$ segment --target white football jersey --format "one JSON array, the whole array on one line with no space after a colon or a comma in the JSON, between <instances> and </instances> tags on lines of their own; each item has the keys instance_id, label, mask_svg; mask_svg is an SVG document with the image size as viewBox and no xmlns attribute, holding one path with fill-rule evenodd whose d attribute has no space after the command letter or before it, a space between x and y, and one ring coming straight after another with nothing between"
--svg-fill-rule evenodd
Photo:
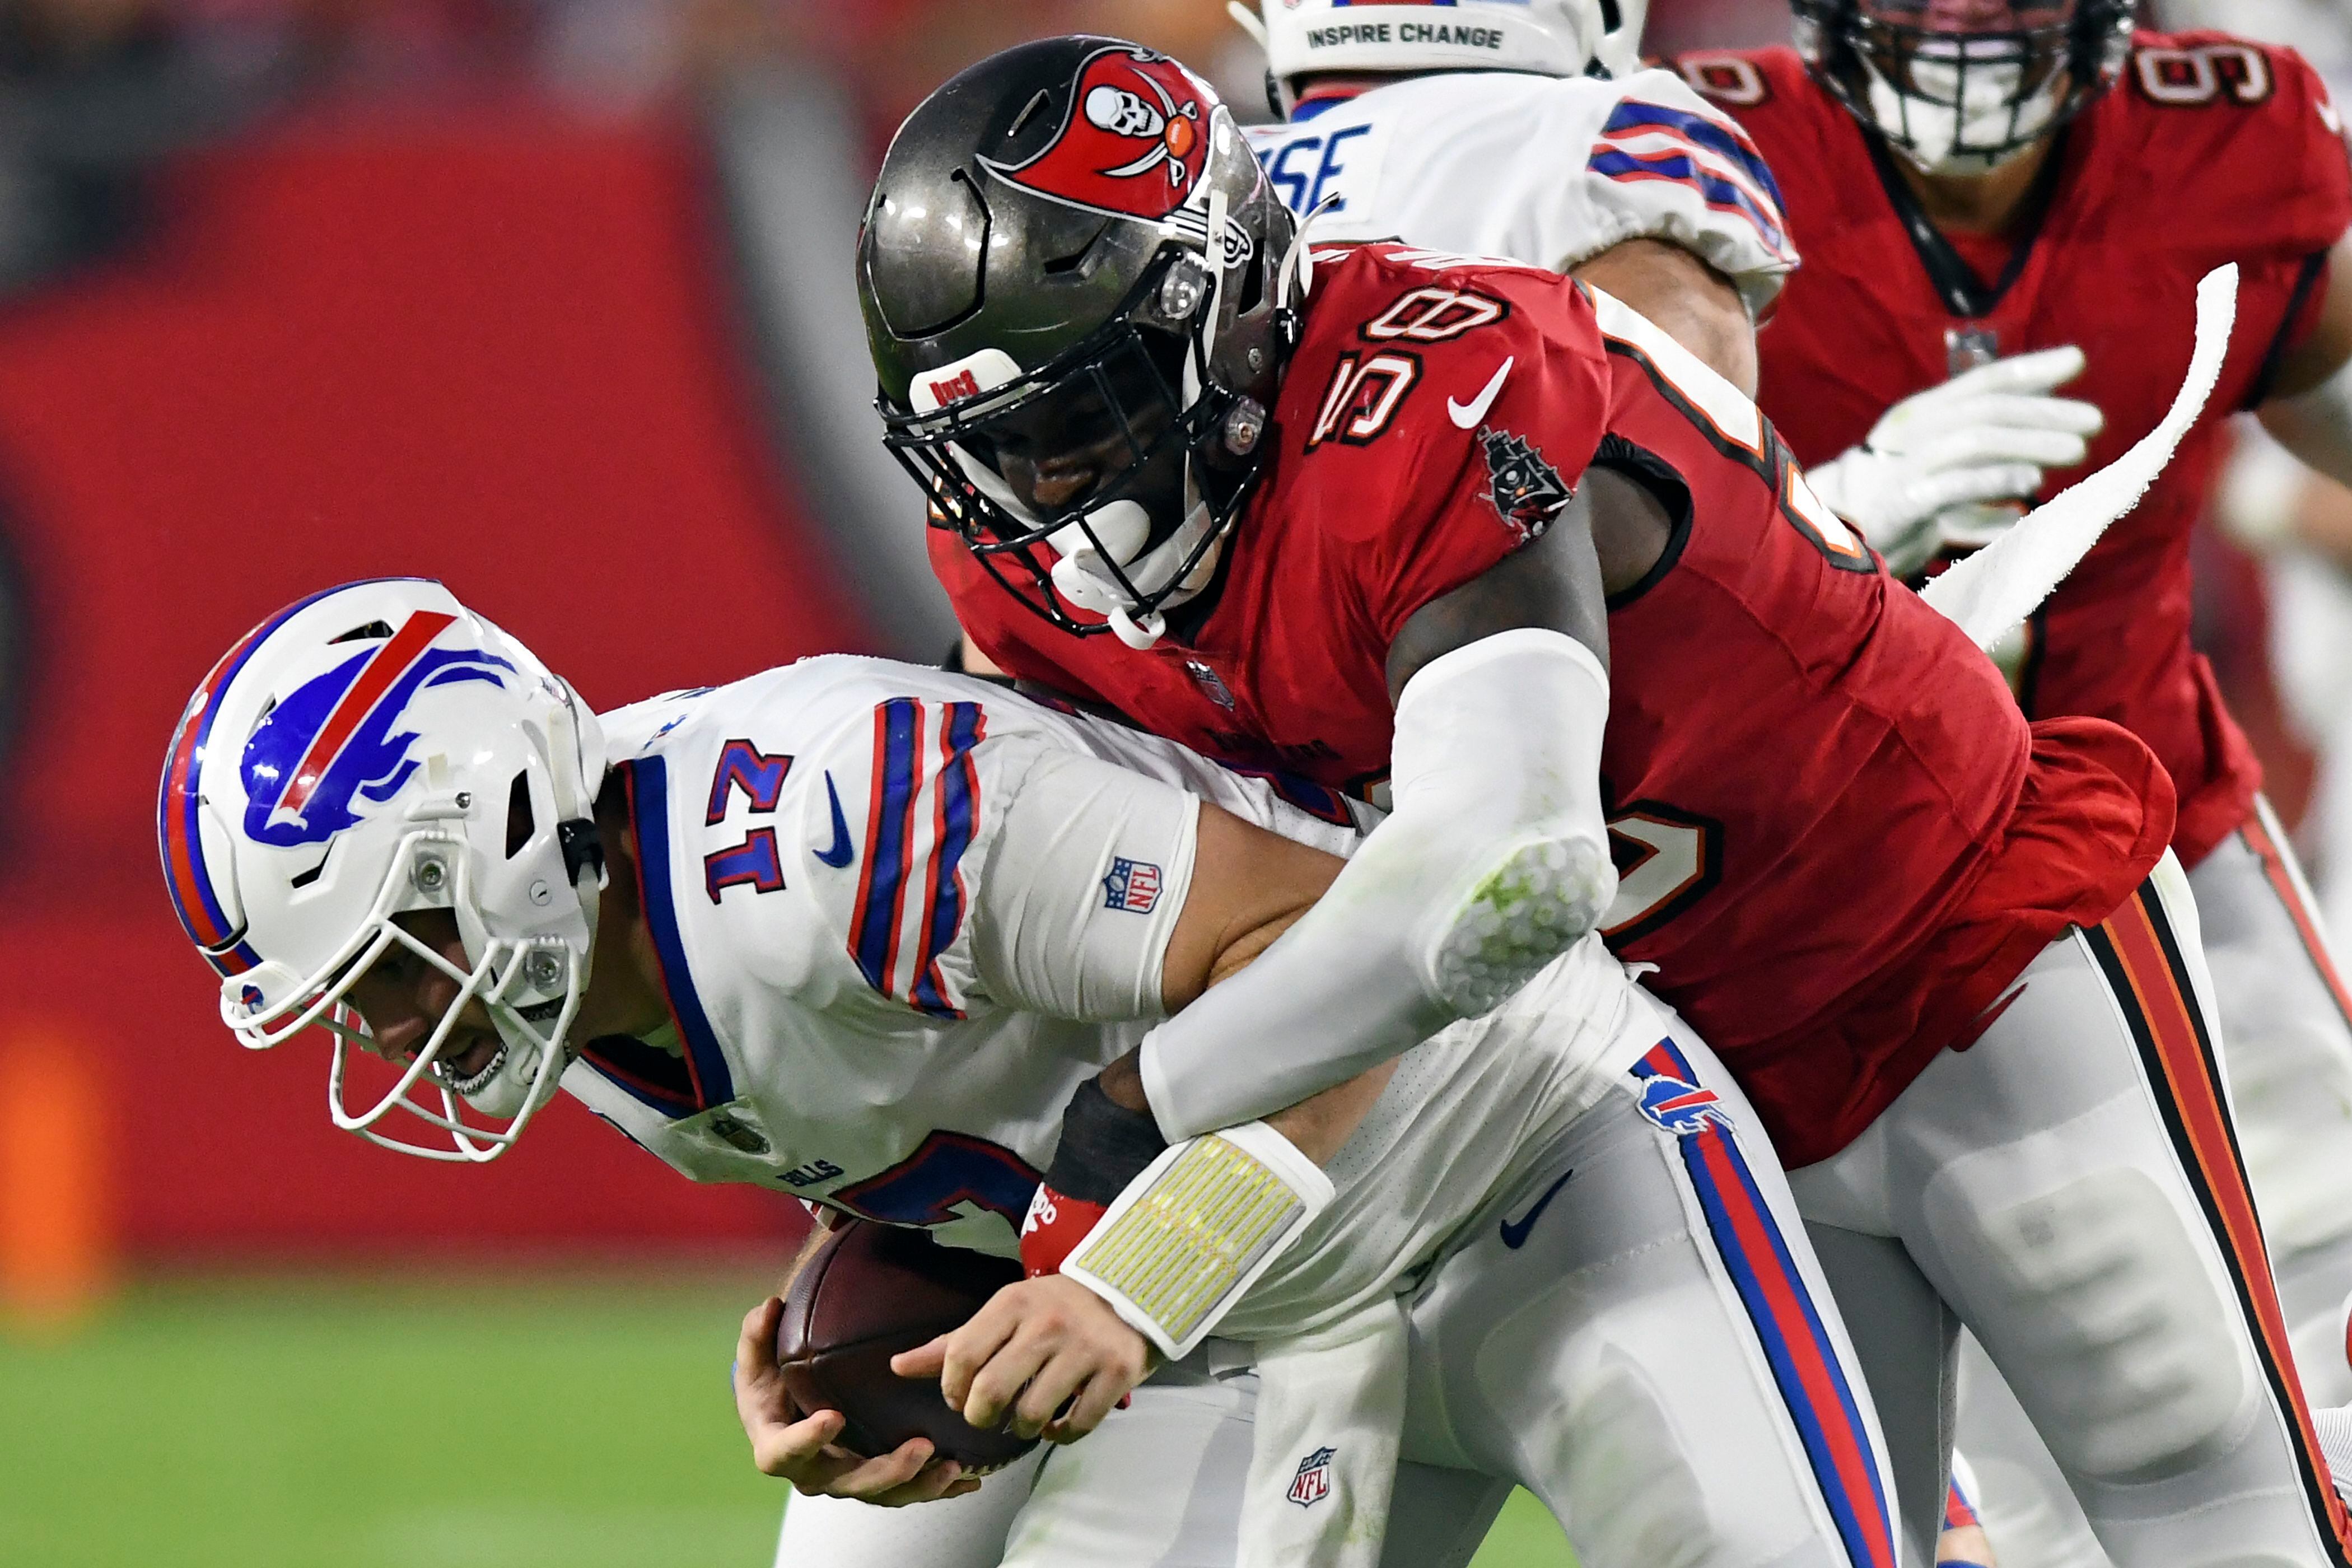
<instances>
[{"instance_id":1,"label":"white football jersey","mask_svg":"<svg viewBox=\"0 0 2352 1568\"><path fill-rule=\"evenodd\" d=\"M877 1221L930 1227L940 1240L1009 1257L1072 1094L1083 1080L1132 1048L1160 1012L1161 956L1189 889L1201 797L1274 831L1345 856L1370 811L1317 785L1234 774L1168 741L1054 709L975 679L870 659L829 656L709 689L672 694L602 716L635 828L639 889L673 1019L655 1038L588 1041L563 1088L694 1180L751 1182ZM1322 1322L1393 1283L1519 1174L1519 1165L1599 1094L1601 1079L1654 1041L1655 1029L1625 1026L1638 994L1596 939L1552 967L1496 1015L1454 1026L1408 1055L1381 1103L1330 1167L1339 1198L1238 1308L1226 1332L1242 1338Z\"/></svg>"},{"instance_id":2,"label":"white football jersey","mask_svg":"<svg viewBox=\"0 0 2352 1568\"><path fill-rule=\"evenodd\" d=\"M1247 128L1246 133L1286 205L1304 216L1330 202L1313 236L1327 240L1398 239L1446 251L1506 258L1565 271L1630 238L1649 237L1685 247L1733 280L1752 310L1761 312L1797 263L1775 180L1747 133L1672 72L1652 68L1618 80L1505 72L1453 72L1402 79L1349 98L1318 98L1300 104L1288 124Z\"/></svg>"}]
</instances>

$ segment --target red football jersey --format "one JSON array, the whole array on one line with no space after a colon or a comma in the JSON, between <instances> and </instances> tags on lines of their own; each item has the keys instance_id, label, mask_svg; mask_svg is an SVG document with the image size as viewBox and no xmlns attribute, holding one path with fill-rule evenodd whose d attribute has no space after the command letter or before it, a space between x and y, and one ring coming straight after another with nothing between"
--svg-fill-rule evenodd
<instances>
[{"instance_id":1,"label":"red football jersey","mask_svg":"<svg viewBox=\"0 0 2352 1568\"><path fill-rule=\"evenodd\" d=\"M2189 537L2216 475L2227 416L2262 401L2279 357L2308 331L2326 285L2325 252L2352 226L2352 179L2337 119L2318 77L2293 53L2211 33L2139 35L2120 82L2066 128L2018 244L1960 237L1944 257L1884 154L1789 48L1683 58L1685 77L1738 117L1774 168L1803 262L1760 335L1760 403L1802 462L1821 463L1860 443L1889 405L1967 367L1972 357L2076 344L2086 353L2088 372L2061 392L2096 404L2107 419L2088 466L2107 464L2157 425L2184 378L2192 348L2195 284L2210 268L2235 260L2242 269L2233 347L2207 412L2139 508L2116 523L2031 623L2013 679L2029 715L2098 715L2128 726L2158 753L2179 793L2175 847L2192 865L2245 818L2261 775L2247 742L2221 704L2209 667L2190 647ZM2088 468L2051 473L2046 495L2073 484Z\"/></svg>"},{"instance_id":2,"label":"red football jersey","mask_svg":"<svg viewBox=\"0 0 2352 1568\"><path fill-rule=\"evenodd\" d=\"M1649 984L1689 1017L1743 1079L1791 1162L1824 1157L1856 1133L2069 918L2100 919L2137 883L2170 830L2169 795L2146 750L2113 726L2093 725L2072 784L2031 781L2029 730L1992 666L1956 628L1896 584L1810 491L1756 408L1629 311L1547 271L1374 246L1318 250L1307 329L1275 410L1265 468L1230 539L1213 600L1175 612L1171 634L1148 651L1058 631L1015 603L949 533L934 533L933 561L974 639L1008 671L1108 705L1213 755L1360 790L1386 774L1392 729L1384 657L1408 616L1519 548L1595 461L1648 475L1653 490L1681 498L1673 543L1647 580L1612 601L1612 689L1602 769L1622 880L1608 934L1622 957L1660 966ZM2036 854L2040 873L1988 877L2021 827L2021 801L2058 852ZM1934 975L1914 973L1924 951L1957 921ZM1998 912L1969 913L1978 887L2002 884Z\"/></svg>"}]
</instances>

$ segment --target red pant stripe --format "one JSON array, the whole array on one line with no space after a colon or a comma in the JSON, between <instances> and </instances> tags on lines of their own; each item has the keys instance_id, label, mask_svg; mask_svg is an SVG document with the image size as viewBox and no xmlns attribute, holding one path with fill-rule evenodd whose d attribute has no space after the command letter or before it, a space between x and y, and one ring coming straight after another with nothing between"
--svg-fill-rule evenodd
<instances>
[{"instance_id":1,"label":"red pant stripe","mask_svg":"<svg viewBox=\"0 0 2352 1568\"><path fill-rule=\"evenodd\" d=\"M2186 1175L2212 1228L2247 1322L2253 1328L2256 1355L2280 1409L2289 1415L2297 1466L2316 1524L2337 1568L2352 1568L2352 1525L2332 1485L2304 1402L2250 1187L2225 1104L2218 1060L2176 939L2152 884L2144 883L2137 895L2086 935L2138 1043L2148 1078Z\"/></svg>"},{"instance_id":2,"label":"red pant stripe","mask_svg":"<svg viewBox=\"0 0 2352 1568\"><path fill-rule=\"evenodd\" d=\"M2352 995L2337 970L2298 878L2292 868L2286 852L2270 831L2266 813L2259 811L2243 824L2242 830L2247 843L2260 859L2266 877L2294 923L2305 952L2347 1021L2352 1023Z\"/></svg>"}]
</instances>

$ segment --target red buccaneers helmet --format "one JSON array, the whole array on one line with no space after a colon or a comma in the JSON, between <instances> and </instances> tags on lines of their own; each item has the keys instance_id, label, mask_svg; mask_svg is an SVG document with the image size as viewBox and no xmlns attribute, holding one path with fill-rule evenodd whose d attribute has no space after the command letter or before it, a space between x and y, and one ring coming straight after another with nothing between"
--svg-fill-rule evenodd
<instances>
[{"instance_id":1,"label":"red buccaneers helmet","mask_svg":"<svg viewBox=\"0 0 2352 1568\"><path fill-rule=\"evenodd\" d=\"M1797 47L1829 90L1911 163L1931 173L1973 174L1997 167L2059 127L2116 80L2129 50L2133 8L2128 0L2053 0L2016 5L2007 0L1793 0Z\"/></svg>"}]
</instances>

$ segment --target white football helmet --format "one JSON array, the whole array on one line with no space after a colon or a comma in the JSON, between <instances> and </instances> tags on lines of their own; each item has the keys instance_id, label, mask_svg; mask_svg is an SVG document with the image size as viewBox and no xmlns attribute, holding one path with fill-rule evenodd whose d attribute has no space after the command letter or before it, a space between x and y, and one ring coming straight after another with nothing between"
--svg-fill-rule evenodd
<instances>
[{"instance_id":1,"label":"white football helmet","mask_svg":"<svg viewBox=\"0 0 2352 1568\"><path fill-rule=\"evenodd\" d=\"M1263 43L1267 54L1269 89L1276 113L1287 114L1302 76L1325 72L1405 74L1468 69L1512 70L1561 76L1581 74L1596 60L1613 76L1640 70L1641 37L1648 0L1443 0L1439 3L1391 4L1384 0L1261 0Z\"/></svg>"},{"instance_id":2,"label":"white football helmet","mask_svg":"<svg viewBox=\"0 0 2352 1568\"><path fill-rule=\"evenodd\" d=\"M564 1041L586 986L604 871L593 806L605 764L601 725L574 692L520 644L427 579L383 579L346 584L299 602L253 630L214 667L187 706L166 757L157 821L164 871L183 925L222 977L221 1016L247 1048L270 1048L317 1024L334 1036L328 1099L333 1123L386 1147L438 1160L484 1162L504 1152L555 1091L568 1058ZM342 1000L353 983L396 942L457 981L457 996L389 1090L357 1113L345 1102L346 1067L366 1027ZM438 1066L439 1053L467 1003L482 1003L504 1045L489 1065L462 1082ZM426 908L453 910L471 967L459 968L394 923L393 916ZM395 1107L439 1131L428 1143L376 1130Z\"/></svg>"}]
</instances>

